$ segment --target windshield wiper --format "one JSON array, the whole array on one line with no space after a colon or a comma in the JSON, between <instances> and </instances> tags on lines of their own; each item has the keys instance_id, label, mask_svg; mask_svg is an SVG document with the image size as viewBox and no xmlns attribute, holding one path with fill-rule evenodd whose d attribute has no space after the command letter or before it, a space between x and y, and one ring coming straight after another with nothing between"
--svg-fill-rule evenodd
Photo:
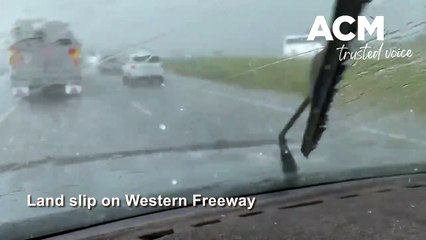
<instances>
[{"instance_id":1,"label":"windshield wiper","mask_svg":"<svg viewBox=\"0 0 426 240\"><path fill-rule=\"evenodd\" d=\"M336 86L342 78L344 72L347 66L348 59L340 60L339 57L340 52L336 50L344 45L348 46L349 41L343 41L336 38L333 33L333 40L328 42L326 47L312 59L310 82L310 94L304 100L279 135L279 144L281 152L281 159L283 166L284 172L293 172L297 171L297 165L287 145L286 135L299 117L309 104L311 105L310 111L302 142L301 151L306 158L315 149L326 127L328 117L328 113L332 101L337 90ZM371 0L336 0L333 22L339 17L345 15L351 16L355 19L359 16L363 9ZM341 25L341 32L344 34L352 33L357 34L357 24L350 25Z\"/></svg>"}]
</instances>

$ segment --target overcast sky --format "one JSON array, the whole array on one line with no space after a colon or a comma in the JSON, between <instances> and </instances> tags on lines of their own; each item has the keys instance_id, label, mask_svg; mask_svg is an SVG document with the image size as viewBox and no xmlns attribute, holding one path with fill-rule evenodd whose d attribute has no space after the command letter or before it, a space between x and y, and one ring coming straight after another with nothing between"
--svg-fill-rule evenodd
<instances>
[{"instance_id":1,"label":"overcast sky","mask_svg":"<svg viewBox=\"0 0 426 240\"><path fill-rule=\"evenodd\" d=\"M63 20L69 22L77 37L81 39L84 45L102 49L116 49L148 39L161 33L167 33L163 37L145 46L161 54L168 54L176 49L193 54L207 54L217 50L222 50L226 53L233 54L256 55L282 55L282 43L284 35L307 34L311 27L316 15L330 16L334 0L175 0L0 0L1 18L0 24L1 32L7 33L15 20L21 18L36 18L40 17L57 20ZM411 21L415 22L426 21L426 10L424 0L375 0L375 4L370 7L369 15L385 15L386 26L388 30L402 29Z\"/></svg>"}]
</instances>

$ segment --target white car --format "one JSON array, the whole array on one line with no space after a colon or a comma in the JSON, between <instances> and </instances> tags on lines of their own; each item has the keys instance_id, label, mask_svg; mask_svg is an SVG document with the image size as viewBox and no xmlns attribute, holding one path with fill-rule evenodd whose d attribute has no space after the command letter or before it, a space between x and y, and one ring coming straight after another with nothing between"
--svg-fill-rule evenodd
<instances>
[{"instance_id":1,"label":"white car","mask_svg":"<svg viewBox=\"0 0 426 240\"><path fill-rule=\"evenodd\" d=\"M148 81L152 83L164 84L164 71L162 62L159 56L153 55L148 52L140 52L142 53L131 54L127 62L122 66L123 80L123 84L128 85L132 85L138 82L143 81Z\"/></svg>"}]
</instances>

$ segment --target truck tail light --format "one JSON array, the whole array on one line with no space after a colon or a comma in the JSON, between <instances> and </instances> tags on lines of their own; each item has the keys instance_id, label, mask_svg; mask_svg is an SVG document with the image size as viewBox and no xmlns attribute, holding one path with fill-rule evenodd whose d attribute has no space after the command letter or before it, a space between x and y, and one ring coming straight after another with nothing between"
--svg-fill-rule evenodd
<instances>
[{"instance_id":1,"label":"truck tail light","mask_svg":"<svg viewBox=\"0 0 426 240\"><path fill-rule=\"evenodd\" d=\"M68 51L68 53L72 59L75 65L78 65L79 63L80 53L79 49L74 48L70 48Z\"/></svg>"},{"instance_id":2,"label":"truck tail light","mask_svg":"<svg viewBox=\"0 0 426 240\"><path fill-rule=\"evenodd\" d=\"M10 56L9 61L10 65L13 67L22 63L23 61L23 57L19 50L15 48L10 48L9 51Z\"/></svg>"}]
</instances>

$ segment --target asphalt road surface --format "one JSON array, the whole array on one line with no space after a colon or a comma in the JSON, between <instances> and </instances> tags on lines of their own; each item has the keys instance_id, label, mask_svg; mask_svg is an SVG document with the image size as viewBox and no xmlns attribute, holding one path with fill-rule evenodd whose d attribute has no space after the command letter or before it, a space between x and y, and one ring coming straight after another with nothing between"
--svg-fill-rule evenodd
<instances>
[{"instance_id":1,"label":"asphalt road surface","mask_svg":"<svg viewBox=\"0 0 426 240\"><path fill-rule=\"evenodd\" d=\"M226 192L224 184L236 186L240 183L252 182L257 184L253 189L261 188L264 179L283 179L276 141L279 132L302 99L297 96L282 96L271 92L242 89L205 80L194 79L167 74L164 86L145 85L132 88L122 85L120 76L101 76L92 68L85 71L85 82L82 95L78 97L65 97L53 94L46 95L36 92L26 99L12 99L7 76L0 77L0 186L0 224L65 210L47 209L38 212L25 206L27 194L38 196L57 196L63 192L69 195L85 193L94 196L113 196L130 192L148 194L187 189L203 189L218 194ZM394 163L415 163L425 161L426 132L421 128L424 118L409 111L385 116L373 110L353 115L349 107L344 111L332 111L331 125L319 147L309 159L304 159L298 151L306 116L299 121L289 135L290 146L300 164L300 171L308 173L345 170L359 167L378 166ZM179 152L156 152L150 155L137 154L139 150L168 149L175 147L217 144L217 140L240 141L262 140L265 144L244 148ZM422 169L411 169L414 173ZM135 155L126 156L129 152Z\"/></svg>"},{"instance_id":2,"label":"asphalt road surface","mask_svg":"<svg viewBox=\"0 0 426 240\"><path fill-rule=\"evenodd\" d=\"M93 68L85 71L84 93L79 97L65 97L55 94L43 94L37 91L31 96L24 99L13 99L10 94L6 75L1 79L0 126L0 166L6 163L25 163L51 157L85 155L89 154L141 149L152 149L190 145L201 143L212 143L219 140L237 141L242 140L259 140L264 139L275 140L280 130L301 101L301 97L291 96L281 96L268 92L244 90L211 82L168 75L164 86L148 85L131 88L122 85L120 76L100 76ZM397 116L367 116L367 113L351 115L335 111L332 115L331 126L324 141L338 142L346 137L348 141L370 142L377 138L377 144L394 140L410 143L416 142L421 145L425 143L426 135L423 130L419 132L420 118L409 113L402 113ZM292 141L300 142L305 119L301 119L295 127ZM342 148L346 151L355 145L341 142ZM400 121L410 122L401 127Z\"/></svg>"},{"instance_id":3,"label":"asphalt road surface","mask_svg":"<svg viewBox=\"0 0 426 240\"><path fill-rule=\"evenodd\" d=\"M43 94L36 91L32 96L19 100L10 100L7 86L3 88L2 117L0 121L0 140L2 163L13 162L26 162L50 157L76 155L139 149L146 149L214 142L218 140L237 140L276 139L278 131L291 111L288 105L274 109L267 108L268 102L258 102L265 105L252 105L250 98L239 98L233 99L232 95L221 95L221 91L213 89L209 85L197 87L197 81L174 76L166 76L166 86L148 85L130 88L123 85L120 76L102 76L88 72L86 76L84 91L81 97L64 97L54 94Z\"/></svg>"}]
</instances>

